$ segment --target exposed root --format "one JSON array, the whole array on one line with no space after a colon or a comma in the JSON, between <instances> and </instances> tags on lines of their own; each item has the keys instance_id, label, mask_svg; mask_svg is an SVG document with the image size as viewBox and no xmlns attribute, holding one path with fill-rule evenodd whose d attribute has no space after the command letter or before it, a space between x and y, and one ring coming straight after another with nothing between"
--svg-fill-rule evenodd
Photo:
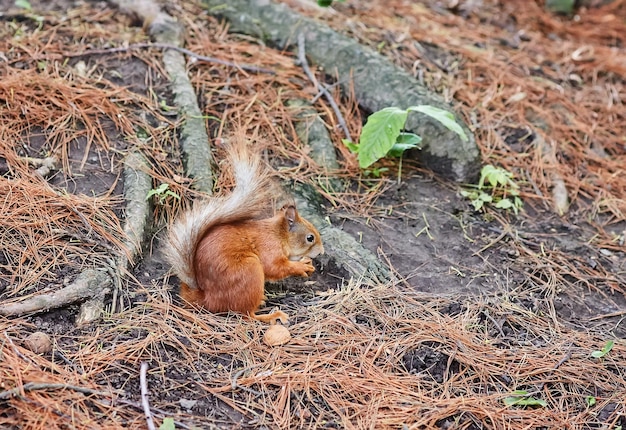
<instances>
[{"instance_id":1,"label":"exposed root","mask_svg":"<svg viewBox=\"0 0 626 430\"><path fill-rule=\"evenodd\" d=\"M73 283L66 287L49 294L41 294L13 303L4 303L0 304L0 315L9 316L14 316L40 312L58 308L102 294L109 292L110 290L111 279L108 274L98 270L87 269L78 276Z\"/></svg>"}]
</instances>

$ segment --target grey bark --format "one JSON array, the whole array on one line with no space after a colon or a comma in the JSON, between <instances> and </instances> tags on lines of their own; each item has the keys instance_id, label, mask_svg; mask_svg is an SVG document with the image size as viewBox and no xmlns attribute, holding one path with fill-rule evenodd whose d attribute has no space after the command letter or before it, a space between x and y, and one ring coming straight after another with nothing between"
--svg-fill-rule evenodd
<instances>
[{"instance_id":1,"label":"grey bark","mask_svg":"<svg viewBox=\"0 0 626 430\"><path fill-rule=\"evenodd\" d=\"M330 171L339 169L339 164L335 153L335 149L325 124L319 117L318 112L307 102L303 100L290 100L287 105L293 112L293 116L295 120L295 127L297 135L302 141L307 143L310 150L310 156L318 165L325 168Z\"/></svg>"},{"instance_id":2,"label":"grey bark","mask_svg":"<svg viewBox=\"0 0 626 430\"><path fill-rule=\"evenodd\" d=\"M8 316L12 316L44 311L61 307L71 303L91 298L105 293L110 290L111 278L105 273L101 271L92 269L87 269L80 273L72 284L58 291L48 294L41 294L17 303L11 303L0 306L0 315Z\"/></svg>"},{"instance_id":3,"label":"grey bark","mask_svg":"<svg viewBox=\"0 0 626 430\"><path fill-rule=\"evenodd\" d=\"M124 164L124 183L125 217L124 231L126 238L124 243L128 256L131 260L141 254L142 243L145 239L145 234L150 217L150 207L149 202L146 198L152 187L152 178L147 172L149 168L148 164L143 155L138 152L130 152L126 158Z\"/></svg>"},{"instance_id":4,"label":"grey bark","mask_svg":"<svg viewBox=\"0 0 626 430\"><path fill-rule=\"evenodd\" d=\"M204 0L209 13L225 18L230 22L232 31L253 35L282 49L295 45L298 33L304 33L308 57L330 75L338 78L343 91L347 93L352 87L359 103L365 110L372 112L391 106L406 108L410 106L426 104L452 111L442 98L423 87L406 71L395 66L382 56L353 39L340 34L324 25L295 13L283 4L276 4L266 0ZM423 137L423 149L417 154L424 165L444 176L460 182L471 182L477 177L480 167L480 154L473 135L465 124L456 116L469 138L468 142L463 142L460 137L434 120L421 114L411 114L405 128Z\"/></svg>"},{"instance_id":5,"label":"grey bark","mask_svg":"<svg viewBox=\"0 0 626 430\"><path fill-rule=\"evenodd\" d=\"M321 211L314 203L320 198L311 187L301 185L296 190L295 198L299 213L306 219L315 225L321 235L326 254L317 258L323 262L332 259L340 267L345 270L353 277L358 280L376 283L389 281L391 277L389 269L372 253L368 250L351 235L336 227L331 225L325 218L320 215Z\"/></svg>"},{"instance_id":6,"label":"grey bark","mask_svg":"<svg viewBox=\"0 0 626 430\"><path fill-rule=\"evenodd\" d=\"M123 173L124 187L125 210L124 231L125 239L123 243L124 248L114 264L116 266L115 270L111 270L111 275L115 282L112 300L112 312L116 311L118 298L122 288L122 276L142 253L142 248L145 241L151 215L150 202L146 198L153 185L151 176L148 174L149 166L144 156L138 151L131 151L124 161L124 169ZM78 325L86 324L98 318L104 307L104 296L100 295L84 303L81 307L77 320ZM119 308L122 309L124 305L120 304Z\"/></svg>"},{"instance_id":7,"label":"grey bark","mask_svg":"<svg viewBox=\"0 0 626 430\"><path fill-rule=\"evenodd\" d=\"M296 204L301 215L315 225L319 230L325 250L325 255L317 258L324 262L332 258L338 266L345 270L355 279L370 280L376 282L384 282L390 279L389 271L376 256L364 247L349 234L332 225L321 215L322 210L314 204L322 199L312 187L301 185L296 190ZM296 109L295 116L296 121L295 128L299 138L309 146L311 158L318 164L330 170L334 170L339 168L334 148L324 122L320 119L316 110L312 108L310 104L301 100L293 100L288 103L290 109ZM328 180L328 185L336 190L342 190L344 186L341 180L336 178Z\"/></svg>"},{"instance_id":8,"label":"grey bark","mask_svg":"<svg viewBox=\"0 0 626 430\"><path fill-rule=\"evenodd\" d=\"M181 127L179 143L182 151L185 170L194 181L193 187L198 190L209 194L213 191L212 156L210 148L208 135L206 131L204 118L198 104L196 95L192 84L187 74L185 58L183 54L172 49L166 49L163 53L163 64L169 76L176 106L180 109L180 114L184 121ZM183 34L183 27L167 14L159 11L159 6L152 1L134 2L126 0L117 3L123 4L123 9L131 11L139 16L145 23L149 23L149 34L156 42L178 46L182 46Z\"/></svg>"}]
</instances>

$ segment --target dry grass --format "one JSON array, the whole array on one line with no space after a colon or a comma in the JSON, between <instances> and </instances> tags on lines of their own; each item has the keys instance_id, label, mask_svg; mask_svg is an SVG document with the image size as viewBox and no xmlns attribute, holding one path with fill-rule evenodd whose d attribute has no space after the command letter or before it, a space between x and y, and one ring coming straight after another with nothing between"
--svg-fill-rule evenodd
<instances>
[{"instance_id":1,"label":"dry grass","mask_svg":"<svg viewBox=\"0 0 626 430\"><path fill-rule=\"evenodd\" d=\"M472 423L482 423L483 428L590 428L596 423L615 423L626 411L626 348L619 342L604 359L593 359L590 352L603 346L604 339L581 332L575 332L514 302L503 301L460 303L452 314L454 302L420 296L386 284L365 290L353 284L323 294L309 306L300 308L290 330L294 338L287 346L271 348L261 343L263 325L231 317L227 318L204 313L200 316L171 304L166 293L150 292L146 303L108 319L91 330L91 335L79 331L56 336L58 350L68 362L56 364L19 347L20 326L2 328L9 336L2 341L3 390L28 382L66 383L102 391L88 396L73 390L34 390L8 401L4 423L21 422L30 427L45 422L48 428L60 428L71 419L74 429L126 425L133 428L142 426L139 412L122 397L115 394L114 387L133 393L132 400L138 401L138 369L140 361L150 361L149 383L158 417L170 416L189 424L195 420L180 411L179 398L199 400L198 408L209 408L217 398L256 422L276 428L315 428L333 423L343 428L391 428L441 425L444 420L457 420L461 428L472 428ZM525 390L548 403L545 407L504 406L503 400L517 390ZM418 373L408 373L402 359L413 352L434 354L439 361L420 366ZM593 396L597 403L589 408L586 397Z\"/></svg>"},{"instance_id":2,"label":"dry grass","mask_svg":"<svg viewBox=\"0 0 626 430\"><path fill-rule=\"evenodd\" d=\"M118 217L110 210L116 203L116 199L79 196L57 193L46 181L30 182L23 179L8 180L0 178L0 193L4 198L0 213L0 251L3 257L2 268L8 279L9 295L27 295L43 281L56 282L59 273L70 267L77 268L94 264L98 257L107 257L102 252L122 248L117 232L121 230ZM21 252L16 252L17 247L21 247Z\"/></svg>"}]
</instances>

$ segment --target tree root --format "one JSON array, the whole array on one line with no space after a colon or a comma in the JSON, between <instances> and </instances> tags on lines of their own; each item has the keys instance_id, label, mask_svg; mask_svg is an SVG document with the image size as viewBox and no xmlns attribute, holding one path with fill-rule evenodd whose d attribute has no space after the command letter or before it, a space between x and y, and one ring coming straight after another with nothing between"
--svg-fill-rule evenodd
<instances>
[{"instance_id":1,"label":"tree root","mask_svg":"<svg viewBox=\"0 0 626 430\"><path fill-rule=\"evenodd\" d=\"M14 316L45 311L65 306L68 304L87 299L110 291L111 278L103 271L91 269L87 269L79 274L73 283L53 293L47 294L41 294L19 302L0 305L0 315L7 316Z\"/></svg>"},{"instance_id":2,"label":"tree root","mask_svg":"<svg viewBox=\"0 0 626 430\"><path fill-rule=\"evenodd\" d=\"M339 81L344 93L349 94L352 87L359 103L366 111L374 112L390 106L405 108L415 105L427 104L451 111L451 107L438 95L421 86L417 80L406 71L397 67L382 56L351 38L341 35L324 25L295 13L284 4L279 4L266 0L204 0L208 13L226 18L230 23L230 30L255 36L284 50L294 44L298 34L304 34L307 56ZM422 136L423 149L417 153L421 162L427 167L444 176L459 182L472 182L478 175L480 168L480 154L472 133L465 124L457 119L469 137L467 142L431 118L421 115L410 115L405 128Z\"/></svg>"},{"instance_id":3,"label":"tree root","mask_svg":"<svg viewBox=\"0 0 626 430\"><path fill-rule=\"evenodd\" d=\"M333 259L338 266L345 270L354 278L379 282L385 282L389 280L391 275L389 269L372 253L368 250L352 236L344 231L329 224L315 207L314 202L320 201L322 197L311 187L302 185L296 188L296 203L301 214L316 225L322 237L326 254L317 258L323 260ZM310 154L314 161L332 171L338 168L338 164L334 150L334 146L323 122L318 116L316 111L306 102L299 100L294 100L289 104L290 108L297 109L295 129L300 139L308 144L311 150ZM328 183L333 190L341 190L346 187L339 178L329 178Z\"/></svg>"},{"instance_id":4,"label":"tree root","mask_svg":"<svg viewBox=\"0 0 626 430\"><path fill-rule=\"evenodd\" d=\"M169 77L175 103L179 108L184 120L181 130L179 141L183 154L183 161L188 175L194 179L194 188L211 195L213 189L212 156L210 149L208 133L205 128L205 121L202 115L193 86L187 74L185 58L178 48L174 49L165 49L163 53L163 63ZM152 0L113 0L112 2L125 12L134 14L141 19L150 36L159 44L163 46L167 44L179 48L182 43L183 27L173 18L160 10L160 6Z\"/></svg>"}]
</instances>

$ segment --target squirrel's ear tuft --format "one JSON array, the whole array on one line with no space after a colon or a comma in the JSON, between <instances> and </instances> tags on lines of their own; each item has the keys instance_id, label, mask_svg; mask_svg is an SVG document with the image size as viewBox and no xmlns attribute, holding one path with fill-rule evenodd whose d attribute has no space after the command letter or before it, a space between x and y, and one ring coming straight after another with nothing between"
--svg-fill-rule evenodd
<instances>
[{"instance_id":1,"label":"squirrel's ear tuft","mask_svg":"<svg viewBox=\"0 0 626 430\"><path fill-rule=\"evenodd\" d=\"M283 208L285 218L288 222L290 228L293 226L296 220L297 216L297 211L294 205L288 205L284 207Z\"/></svg>"}]
</instances>

